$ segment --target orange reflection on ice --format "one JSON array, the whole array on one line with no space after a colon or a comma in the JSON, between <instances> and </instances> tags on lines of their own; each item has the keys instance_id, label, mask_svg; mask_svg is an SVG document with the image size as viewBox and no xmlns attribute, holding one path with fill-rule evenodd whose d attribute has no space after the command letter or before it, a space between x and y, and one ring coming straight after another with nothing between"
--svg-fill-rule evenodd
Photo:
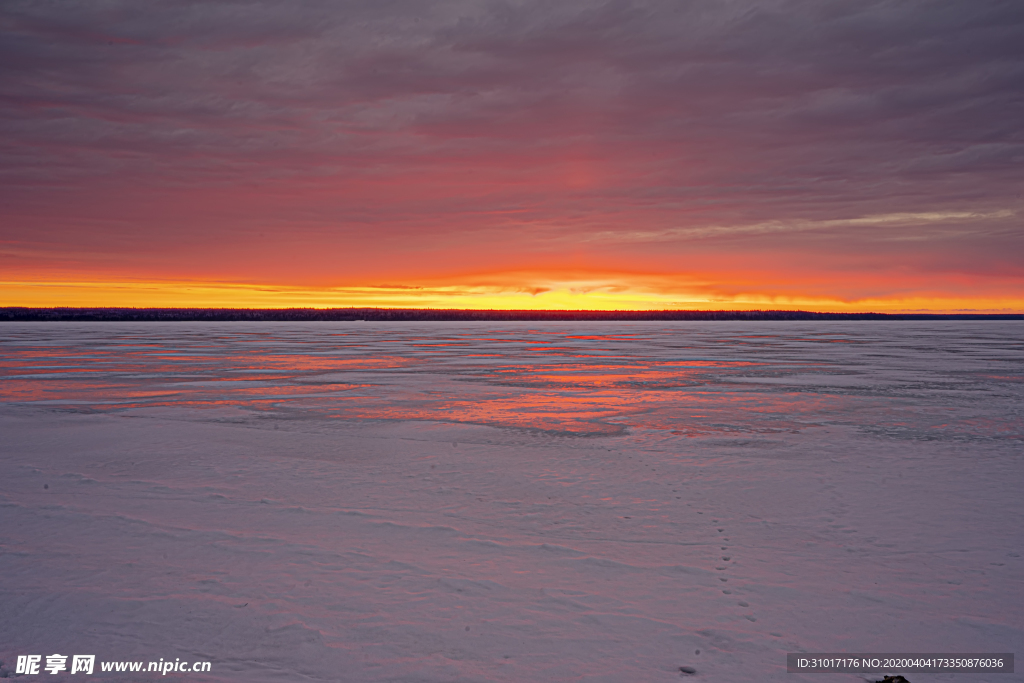
<instances>
[{"instance_id":1,"label":"orange reflection on ice","mask_svg":"<svg viewBox=\"0 0 1024 683\"><path fill-rule=\"evenodd\" d=\"M1018 434L1019 428L970 416L901 412L898 400L859 382L844 387L835 377L859 374L858 366L839 367L831 356L805 350L861 341L848 334L728 334L720 328L705 328L701 335L681 335L678 330L622 328L616 333L580 334L569 325L508 329L427 326L361 327L359 333L334 334L330 326L255 332L239 326L237 333L202 334L187 326L158 328L141 326L126 334L98 327L85 336L77 332L45 338L34 330L0 339L0 400L10 403L70 406L107 411L150 406L206 407L227 406L308 419L407 420L466 423L580 435L659 433L664 438L738 438L798 431L827 424L857 424L909 433ZM1016 373L979 372L971 381L1020 381Z\"/></svg>"}]
</instances>

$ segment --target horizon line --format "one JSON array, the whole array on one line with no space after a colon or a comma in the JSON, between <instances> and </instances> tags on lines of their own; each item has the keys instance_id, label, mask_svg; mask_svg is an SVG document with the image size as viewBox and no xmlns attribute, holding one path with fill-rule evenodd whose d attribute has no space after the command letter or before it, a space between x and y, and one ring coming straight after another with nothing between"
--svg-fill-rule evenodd
<instances>
[{"instance_id":1,"label":"horizon line","mask_svg":"<svg viewBox=\"0 0 1024 683\"><path fill-rule=\"evenodd\" d=\"M125 306L79 307L62 306L46 307L0 306L0 322L161 322L243 322L392 321L396 322L465 321L611 321L732 320L736 321L785 320L1024 320L1024 312L984 313L961 309L961 312L820 312L797 309L716 310L648 309L484 309L385 307L284 307L262 308L226 307L135 307Z\"/></svg>"}]
</instances>

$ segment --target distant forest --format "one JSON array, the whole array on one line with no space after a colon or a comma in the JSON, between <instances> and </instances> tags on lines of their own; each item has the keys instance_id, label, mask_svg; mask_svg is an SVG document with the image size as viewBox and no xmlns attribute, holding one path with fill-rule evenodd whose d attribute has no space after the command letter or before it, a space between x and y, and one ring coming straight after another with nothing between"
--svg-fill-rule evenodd
<instances>
[{"instance_id":1,"label":"distant forest","mask_svg":"<svg viewBox=\"0 0 1024 683\"><path fill-rule=\"evenodd\" d=\"M342 308L323 309L307 308L267 309L211 308L74 308L66 307L46 308L0 307L0 321L225 321L277 321L300 322L325 321L520 321L529 322L552 321L743 321L888 320L1024 320L1024 314L932 314L822 313L802 311L693 311L671 310L623 311L565 310L487 310L439 309Z\"/></svg>"}]
</instances>

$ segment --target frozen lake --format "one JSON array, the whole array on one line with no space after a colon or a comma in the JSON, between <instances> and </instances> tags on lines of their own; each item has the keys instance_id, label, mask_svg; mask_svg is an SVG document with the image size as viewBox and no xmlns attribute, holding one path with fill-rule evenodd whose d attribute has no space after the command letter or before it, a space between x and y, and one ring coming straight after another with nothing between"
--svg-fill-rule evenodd
<instances>
[{"instance_id":1,"label":"frozen lake","mask_svg":"<svg viewBox=\"0 0 1024 683\"><path fill-rule=\"evenodd\" d=\"M98 661L209 660L212 673L168 674L189 681L875 681L880 674L786 674L786 652L1024 652L1024 322L883 322L637 323L6 323L0 327L0 677L24 654L95 654ZM917 674L910 681L1024 681L1023 674ZM92 678L127 681L168 680L155 674L102 673Z\"/></svg>"}]
</instances>

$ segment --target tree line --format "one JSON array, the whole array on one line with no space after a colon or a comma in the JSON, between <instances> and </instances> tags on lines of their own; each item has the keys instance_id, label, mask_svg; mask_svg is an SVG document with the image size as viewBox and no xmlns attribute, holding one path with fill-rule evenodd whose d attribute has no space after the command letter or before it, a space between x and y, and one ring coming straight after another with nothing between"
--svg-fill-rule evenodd
<instances>
[{"instance_id":1,"label":"tree line","mask_svg":"<svg viewBox=\"0 0 1024 683\"><path fill-rule=\"evenodd\" d=\"M201 321L218 322L239 321L268 322L359 321L389 321L404 322L437 321L461 322L472 321L517 321L532 322L555 321L770 321L875 320L1024 320L1024 314L908 314L815 312L783 310L733 311L653 310L607 311L583 310L497 310L378 308L263 308L138 308L116 307L89 308L56 307L50 308L0 307L0 321L73 321L77 322L176 321Z\"/></svg>"}]
</instances>

